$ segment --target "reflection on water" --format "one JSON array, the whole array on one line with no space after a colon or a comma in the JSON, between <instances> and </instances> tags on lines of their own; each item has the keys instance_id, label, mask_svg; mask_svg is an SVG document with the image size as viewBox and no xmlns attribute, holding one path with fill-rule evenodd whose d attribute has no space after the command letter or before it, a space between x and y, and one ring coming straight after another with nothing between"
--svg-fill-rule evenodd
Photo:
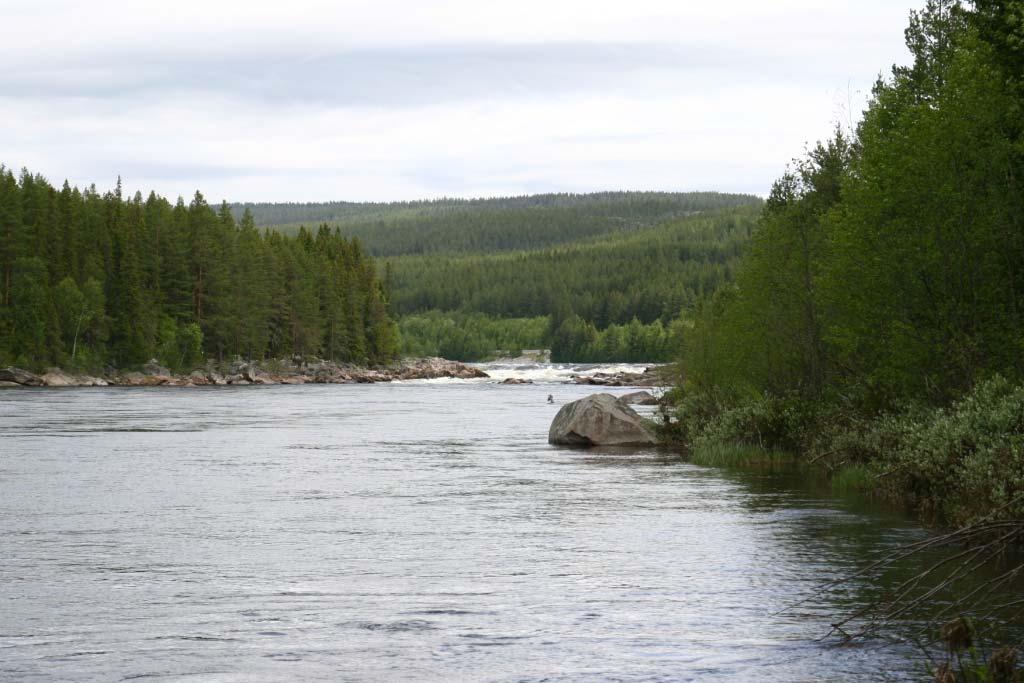
<instances>
[{"instance_id":1,"label":"reflection on water","mask_svg":"<svg viewBox=\"0 0 1024 683\"><path fill-rule=\"evenodd\" d=\"M867 555L921 534L913 525L810 492L786 477L767 473L727 473L699 468L657 451L597 455L548 447L545 434L559 403L590 393L589 387L406 384L177 389L93 389L2 392L0 400L0 678L67 680L200 676L209 680L726 680L795 681L914 680L920 670L913 651L891 644L838 648L818 641L835 615L874 591L863 581L814 597L814 586L857 569Z\"/></svg>"}]
</instances>

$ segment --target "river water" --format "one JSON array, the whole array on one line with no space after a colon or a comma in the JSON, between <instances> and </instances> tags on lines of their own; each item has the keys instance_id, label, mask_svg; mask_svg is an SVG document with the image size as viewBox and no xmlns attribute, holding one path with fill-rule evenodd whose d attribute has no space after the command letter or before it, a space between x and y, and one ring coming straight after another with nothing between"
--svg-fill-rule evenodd
<instances>
[{"instance_id":1,"label":"river water","mask_svg":"<svg viewBox=\"0 0 1024 683\"><path fill-rule=\"evenodd\" d=\"M0 666L3 680L376 681L843 681L920 680L920 663L912 650L886 642L845 648L821 641L834 617L859 603L874 587L857 584L813 598L815 586L859 568L870 553L919 536L920 530L897 518L811 491L784 475L706 470L657 451L585 452L549 447L545 434L558 404L593 392L593 387L547 384L504 386L486 382L414 382L389 384L201 388L11 390L0 392Z\"/></svg>"}]
</instances>

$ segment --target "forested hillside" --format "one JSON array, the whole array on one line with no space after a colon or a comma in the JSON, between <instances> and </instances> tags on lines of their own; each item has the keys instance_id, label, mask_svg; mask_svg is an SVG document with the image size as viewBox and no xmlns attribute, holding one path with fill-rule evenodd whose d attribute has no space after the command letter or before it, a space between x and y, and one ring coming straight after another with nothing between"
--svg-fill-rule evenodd
<instances>
[{"instance_id":1,"label":"forested hillside","mask_svg":"<svg viewBox=\"0 0 1024 683\"><path fill-rule=\"evenodd\" d=\"M813 149L774 185L735 285L721 290L704 306L687 341L684 366L688 386L677 438L693 447L736 442L799 450L849 479L859 477L867 488L903 499L941 521L961 523L989 514L1024 517L1024 185L1024 7L1020 2L934 0L913 17L905 36L915 62L880 80L857 131L839 132Z\"/></svg>"},{"instance_id":2,"label":"forested hillside","mask_svg":"<svg viewBox=\"0 0 1024 683\"><path fill-rule=\"evenodd\" d=\"M410 355L440 355L461 360L477 360L522 348L551 347L557 360L590 361L666 361L679 354L680 317L708 294L732 280L734 266L750 236L760 200L754 196L705 193L611 192L582 195L556 194L482 200L445 200L383 204L338 203L293 205L269 204L235 205L235 212L249 210L267 223L301 219L328 220L386 262L385 278L395 312L401 319L403 352ZM276 224L272 230L290 233L298 226Z\"/></svg>"},{"instance_id":3,"label":"forested hillside","mask_svg":"<svg viewBox=\"0 0 1024 683\"><path fill-rule=\"evenodd\" d=\"M637 318L642 322L667 321L732 279L732 272L752 231L757 212L753 207L682 219L632 233L605 237L601 240L541 250L462 256L422 256L387 259L393 270L393 303L397 312L406 314L433 309L483 313L498 317L527 317L552 314L565 316L575 313L601 327Z\"/></svg>"},{"instance_id":4,"label":"forested hillside","mask_svg":"<svg viewBox=\"0 0 1024 683\"><path fill-rule=\"evenodd\" d=\"M554 194L492 199L466 200L451 199L383 204L359 204L339 202L323 204L241 204L233 206L237 217L248 208L257 223L288 234L296 232L300 226L326 222L340 227L343 235L358 238L370 253L377 256L484 253L539 249L652 226L681 216L757 203L758 199L752 196L710 193L608 192L579 195Z\"/></svg>"},{"instance_id":5,"label":"forested hillside","mask_svg":"<svg viewBox=\"0 0 1024 683\"><path fill-rule=\"evenodd\" d=\"M685 218L635 232L612 235L596 241L536 251L448 257L436 256L402 257L388 261L395 310L403 316L438 311L485 315L493 319L549 317L545 335L528 345L551 347L554 360L585 361L652 361L673 359L679 352L677 320L703 298L728 283L752 231L757 212L753 206Z\"/></svg>"},{"instance_id":6,"label":"forested hillside","mask_svg":"<svg viewBox=\"0 0 1024 683\"><path fill-rule=\"evenodd\" d=\"M259 234L249 213L237 223L227 204L214 211L198 192L188 206L181 199L174 205L154 194L123 199L119 188L101 195L93 186L83 191L66 184L57 190L43 178L25 171L18 176L0 165L0 363L37 368L54 365L72 368L132 367L154 357L175 369L191 367L204 359L284 357L297 354L359 362L388 360L398 353L397 335L374 264L359 244L325 228L288 237L277 233Z\"/></svg>"}]
</instances>

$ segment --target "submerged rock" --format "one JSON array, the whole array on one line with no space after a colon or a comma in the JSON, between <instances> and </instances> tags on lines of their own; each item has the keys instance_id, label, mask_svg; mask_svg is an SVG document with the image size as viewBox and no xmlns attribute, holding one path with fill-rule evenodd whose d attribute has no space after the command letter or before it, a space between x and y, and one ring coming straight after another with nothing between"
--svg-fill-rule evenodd
<instances>
[{"instance_id":1,"label":"submerged rock","mask_svg":"<svg viewBox=\"0 0 1024 683\"><path fill-rule=\"evenodd\" d=\"M508 385L515 385L534 384L533 380L527 379L509 377L502 381L501 384Z\"/></svg>"},{"instance_id":2,"label":"submerged rock","mask_svg":"<svg viewBox=\"0 0 1024 683\"><path fill-rule=\"evenodd\" d=\"M658 405L659 402L657 398L648 391L639 391L623 395L617 398L622 403L628 405L643 405L647 406L654 405Z\"/></svg>"},{"instance_id":3,"label":"submerged rock","mask_svg":"<svg viewBox=\"0 0 1024 683\"><path fill-rule=\"evenodd\" d=\"M584 447L597 446L643 446L656 444L657 440L640 415L611 394L595 394L562 406L549 429L549 444Z\"/></svg>"}]
</instances>

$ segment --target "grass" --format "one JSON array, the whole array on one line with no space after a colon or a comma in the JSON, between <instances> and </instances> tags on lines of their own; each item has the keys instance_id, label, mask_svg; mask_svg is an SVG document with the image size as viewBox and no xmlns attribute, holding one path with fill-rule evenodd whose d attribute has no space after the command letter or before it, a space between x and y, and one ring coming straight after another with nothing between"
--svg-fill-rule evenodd
<instances>
[{"instance_id":1,"label":"grass","mask_svg":"<svg viewBox=\"0 0 1024 683\"><path fill-rule=\"evenodd\" d=\"M766 450L755 446L714 442L701 445L693 449L690 454L690 461L695 464L710 467L736 467L773 466L791 462L791 456L782 452Z\"/></svg>"},{"instance_id":2,"label":"grass","mask_svg":"<svg viewBox=\"0 0 1024 683\"><path fill-rule=\"evenodd\" d=\"M858 463L843 466L831 475L830 481L833 492L838 493L864 493L870 491L873 481L869 467L863 464Z\"/></svg>"}]
</instances>

